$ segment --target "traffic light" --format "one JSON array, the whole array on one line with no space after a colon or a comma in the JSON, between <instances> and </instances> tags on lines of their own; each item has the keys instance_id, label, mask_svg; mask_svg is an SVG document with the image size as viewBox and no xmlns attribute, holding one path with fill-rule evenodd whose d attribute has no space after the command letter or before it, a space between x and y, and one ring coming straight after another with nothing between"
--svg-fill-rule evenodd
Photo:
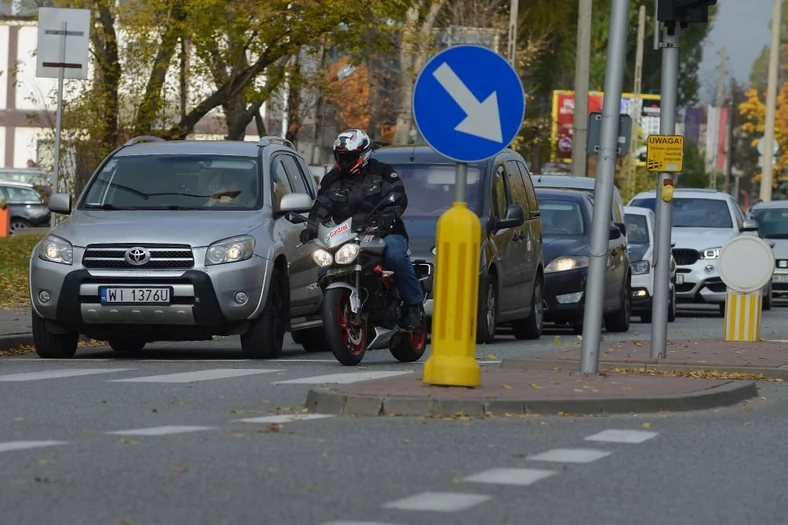
<instances>
[{"instance_id":1,"label":"traffic light","mask_svg":"<svg viewBox=\"0 0 788 525\"><path fill-rule=\"evenodd\" d=\"M708 23L708 12L710 7L717 4L717 0L657 0L657 20L665 22L678 22L683 24L692 23Z\"/></svg>"}]
</instances>

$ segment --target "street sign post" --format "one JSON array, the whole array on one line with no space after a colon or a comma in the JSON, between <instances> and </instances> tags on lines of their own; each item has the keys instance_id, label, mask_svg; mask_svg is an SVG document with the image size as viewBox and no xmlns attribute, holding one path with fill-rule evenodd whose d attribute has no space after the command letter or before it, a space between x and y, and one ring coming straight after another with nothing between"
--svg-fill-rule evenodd
<instances>
[{"instance_id":1,"label":"street sign post","mask_svg":"<svg viewBox=\"0 0 788 525\"><path fill-rule=\"evenodd\" d=\"M478 216L468 209L466 198L468 163L475 163L491 158L506 148L519 133L525 113L525 98L522 84L517 73L504 57L484 47L464 45L449 48L433 56L419 74L415 84L412 103L415 124L424 141L436 152L457 162L454 204L437 220L436 261L431 356L424 365L423 382L436 385L474 387L481 384L481 370L475 358L478 295L479 253L481 230Z\"/></svg>"},{"instance_id":2,"label":"street sign post","mask_svg":"<svg viewBox=\"0 0 788 525\"><path fill-rule=\"evenodd\" d=\"M53 8L39 8L36 75L40 78L57 78L56 126L54 141L54 162L52 179L53 193L58 191L62 121L64 79L84 79L88 77L89 44L91 21L91 11L87 9ZM51 225L55 224L56 214L52 214Z\"/></svg>"},{"instance_id":3,"label":"street sign post","mask_svg":"<svg viewBox=\"0 0 788 525\"><path fill-rule=\"evenodd\" d=\"M678 173L683 171L683 163L684 137L680 135L649 135L647 142L647 170L653 172L663 172Z\"/></svg>"}]
</instances>

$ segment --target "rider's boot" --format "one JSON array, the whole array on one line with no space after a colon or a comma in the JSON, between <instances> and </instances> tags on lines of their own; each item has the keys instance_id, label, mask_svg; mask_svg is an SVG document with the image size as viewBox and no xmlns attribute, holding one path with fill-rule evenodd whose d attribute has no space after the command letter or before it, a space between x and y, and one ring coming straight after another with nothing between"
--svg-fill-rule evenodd
<instances>
[{"instance_id":1,"label":"rider's boot","mask_svg":"<svg viewBox=\"0 0 788 525\"><path fill-rule=\"evenodd\" d=\"M417 304L411 305L403 305L402 325L405 330L414 330L419 327L421 320L421 304Z\"/></svg>"}]
</instances>

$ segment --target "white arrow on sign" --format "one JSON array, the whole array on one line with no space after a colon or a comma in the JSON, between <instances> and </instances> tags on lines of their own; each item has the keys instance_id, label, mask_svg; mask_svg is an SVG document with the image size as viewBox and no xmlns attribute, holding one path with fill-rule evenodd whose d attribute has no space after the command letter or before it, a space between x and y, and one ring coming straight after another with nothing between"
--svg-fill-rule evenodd
<instances>
[{"instance_id":1,"label":"white arrow on sign","mask_svg":"<svg viewBox=\"0 0 788 525\"><path fill-rule=\"evenodd\" d=\"M482 103L478 100L446 62L445 62L434 71L433 75L439 83L448 93L466 114L466 118L461 121L455 128L455 130L502 144L503 140L497 97L497 92L493 92Z\"/></svg>"}]
</instances>

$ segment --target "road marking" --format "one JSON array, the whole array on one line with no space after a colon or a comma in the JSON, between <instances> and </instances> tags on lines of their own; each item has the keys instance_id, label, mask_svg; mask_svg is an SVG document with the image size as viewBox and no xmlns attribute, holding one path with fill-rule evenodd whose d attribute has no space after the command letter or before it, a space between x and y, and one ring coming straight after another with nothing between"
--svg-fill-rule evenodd
<instances>
[{"instance_id":1,"label":"road marking","mask_svg":"<svg viewBox=\"0 0 788 525\"><path fill-rule=\"evenodd\" d=\"M289 384L346 384L384 378L397 376L410 373L409 371L372 371L368 372L360 372L344 373L316 376L302 378L272 383L276 385Z\"/></svg>"},{"instance_id":2,"label":"road marking","mask_svg":"<svg viewBox=\"0 0 788 525\"><path fill-rule=\"evenodd\" d=\"M613 452L590 449L577 448L575 449L554 449L543 453L528 457L527 459L531 460L570 463L590 463L612 454Z\"/></svg>"},{"instance_id":3,"label":"road marking","mask_svg":"<svg viewBox=\"0 0 788 525\"><path fill-rule=\"evenodd\" d=\"M382 508L406 510L446 512L457 512L469 509L477 505L492 499L492 496L486 495L464 493L430 492L425 492L410 497L385 504Z\"/></svg>"},{"instance_id":4,"label":"road marking","mask_svg":"<svg viewBox=\"0 0 788 525\"><path fill-rule=\"evenodd\" d=\"M609 429L585 438L585 440L592 441L615 443L633 443L635 444L642 443L657 436L658 432L653 432L634 430Z\"/></svg>"},{"instance_id":5,"label":"road marking","mask_svg":"<svg viewBox=\"0 0 788 525\"><path fill-rule=\"evenodd\" d=\"M291 415L284 415L266 416L251 418L238 419L233 421L249 423L270 423L275 424L300 421L316 419L330 418L335 417L334 415L322 414L293 414Z\"/></svg>"},{"instance_id":6,"label":"road marking","mask_svg":"<svg viewBox=\"0 0 788 525\"><path fill-rule=\"evenodd\" d=\"M495 468L470 476L463 478L463 481L469 482L495 484L514 485L528 486L536 482L556 474L556 472L547 470L522 468Z\"/></svg>"},{"instance_id":7,"label":"road marking","mask_svg":"<svg viewBox=\"0 0 788 525\"><path fill-rule=\"evenodd\" d=\"M161 436L189 432L211 430L219 427L201 426L185 426L171 425L169 426L163 426L143 428L106 432L106 434L115 435L146 436Z\"/></svg>"},{"instance_id":8,"label":"road marking","mask_svg":"<svg viewBox=\"0 0 788 525\"><path fill-rule=\"evenodd\" d=\"M58 441L13 441L9 442L0 442L0 452L20 450L36 448L66 444L66 442Z\"/></svg>"},{"instance_id":9,"label":"road marking","mask_svg":"<svg viewBox=\"0 0 788 525\"><path fill-rule=\"evenodd\" d=\"M188 383L198 381L222 379L252 375L258 374L280 372L284 370L276 369L210 369L199 371L159 375L115 380L110 380L107 382L129 382L152 383Z\"/></svg>"},{"instance_id":10,"label":"road marking","mask_svg":"<svg viewBox=\"0 0 788 525\"><path fill-rule=\"evenodd\" d=\"M69 369L51 370L38 372L20 373L4 375L0 376L0 382L18 382L61 378L81 376L128 371L136 369L131 368L111 369L90 368L88 369Z\"/></svg>"}]
</instances>

